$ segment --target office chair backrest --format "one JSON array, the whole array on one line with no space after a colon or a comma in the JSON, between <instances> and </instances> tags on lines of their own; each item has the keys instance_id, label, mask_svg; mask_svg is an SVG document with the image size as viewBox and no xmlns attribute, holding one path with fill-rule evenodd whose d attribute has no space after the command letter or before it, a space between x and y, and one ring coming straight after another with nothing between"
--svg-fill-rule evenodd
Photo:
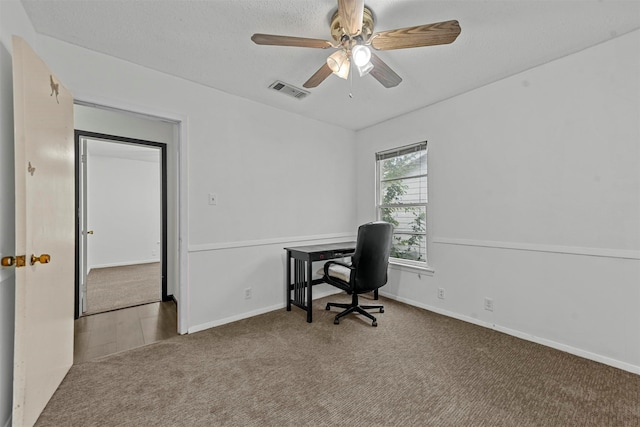
<instances>
[{"instance_id":1,"label":"office chair backrest","mask_svg":"<svg viewBox=\"0 0 640 427\"><path fill-rule=\"evenodd\" d=\"M387 271L392 239L392 232L393 228L391 224L384 222L373 222L359 226L355 252L352 258L352 264L355 268L355 288L357 293L372 291L386 284L387 280Z\"/></svg>"}]
</instances>

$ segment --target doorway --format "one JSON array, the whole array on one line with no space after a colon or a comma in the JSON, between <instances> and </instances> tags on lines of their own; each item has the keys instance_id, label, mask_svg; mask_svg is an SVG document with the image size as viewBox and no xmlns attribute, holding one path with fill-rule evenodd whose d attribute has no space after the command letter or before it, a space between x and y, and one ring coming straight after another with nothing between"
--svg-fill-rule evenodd
<instances>
[{"instance_id":1,"label":"doorway","mask_svg":"<svg viewBox=\"0 0 640 427\"><path fill-rule=\"evenodd\" d=\"M160 301L168 301L174 298L167 292L167 169L166 144L150 141L78 130L75 134L76 166L76 263L75 318Z\"/></svg>"}]
</instances>

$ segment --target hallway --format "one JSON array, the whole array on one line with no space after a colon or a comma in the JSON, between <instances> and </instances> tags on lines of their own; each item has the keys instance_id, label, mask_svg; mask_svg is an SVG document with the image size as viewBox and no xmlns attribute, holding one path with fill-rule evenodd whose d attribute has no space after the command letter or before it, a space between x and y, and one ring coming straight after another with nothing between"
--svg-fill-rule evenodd
<instances>
[{"instance_id":1,"label":"hallway","mask_svg":"<svg viewBox=\"0 0 640 427\"><path fill-rule=\"evenodd\" d=\"M138 347L169 338L177 335L177 310L175 302L167 301L148 304L86 316L81 317L75 321L74 354L74 364L77 364L118 352Z\"/></svg>"}]
</instances>

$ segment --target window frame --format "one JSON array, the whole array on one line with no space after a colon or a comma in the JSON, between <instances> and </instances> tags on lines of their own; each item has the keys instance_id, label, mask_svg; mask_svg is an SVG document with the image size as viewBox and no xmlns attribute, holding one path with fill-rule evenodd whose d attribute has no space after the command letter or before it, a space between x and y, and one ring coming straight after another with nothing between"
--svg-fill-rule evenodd
<instances>
[{"instance_id":1,"label":"window frame","mask_svg":"<svg viewBox=\"0 0 640 427\"><path fill-rule=\"evenodd\" d=\"M375 153L375 200L376 216L377 220L382 220L382 210L385 208L410 207L417 207L424 208L425 216L425 230L423 235L425 248L425 259L421 261L392 257L389 260L390 264L404 266L419 270L433 271L429 266L428 262L429 258L428 243L429 229L427 220L428 216L428 147L427 140L417 143L382 151ZM426 173L403 177L402 179L418 178L425 177L427 182L425 189L426 193L425 201L417 203L387 204L382 204L382 184L386 181L382 179L381 167L382 161L404 155L424 151L424 161L427 162Z\"/></svg>"}]
</instances>

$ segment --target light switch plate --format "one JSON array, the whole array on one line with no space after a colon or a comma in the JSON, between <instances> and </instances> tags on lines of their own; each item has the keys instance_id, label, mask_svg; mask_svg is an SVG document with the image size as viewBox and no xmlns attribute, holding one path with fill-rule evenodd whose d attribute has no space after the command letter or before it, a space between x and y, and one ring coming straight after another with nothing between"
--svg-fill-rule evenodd
<instances>
[{"instance_id":1,"label":"light switch plate","mask_svg":"<svg viewBox=\"0 0 640 427\"><path fill-rule=\"evenodd\" d=\"M211 205L217 205L217 194L213 193L209 193L208 198L208 204Z\"/></svg>"}]
</instances>

